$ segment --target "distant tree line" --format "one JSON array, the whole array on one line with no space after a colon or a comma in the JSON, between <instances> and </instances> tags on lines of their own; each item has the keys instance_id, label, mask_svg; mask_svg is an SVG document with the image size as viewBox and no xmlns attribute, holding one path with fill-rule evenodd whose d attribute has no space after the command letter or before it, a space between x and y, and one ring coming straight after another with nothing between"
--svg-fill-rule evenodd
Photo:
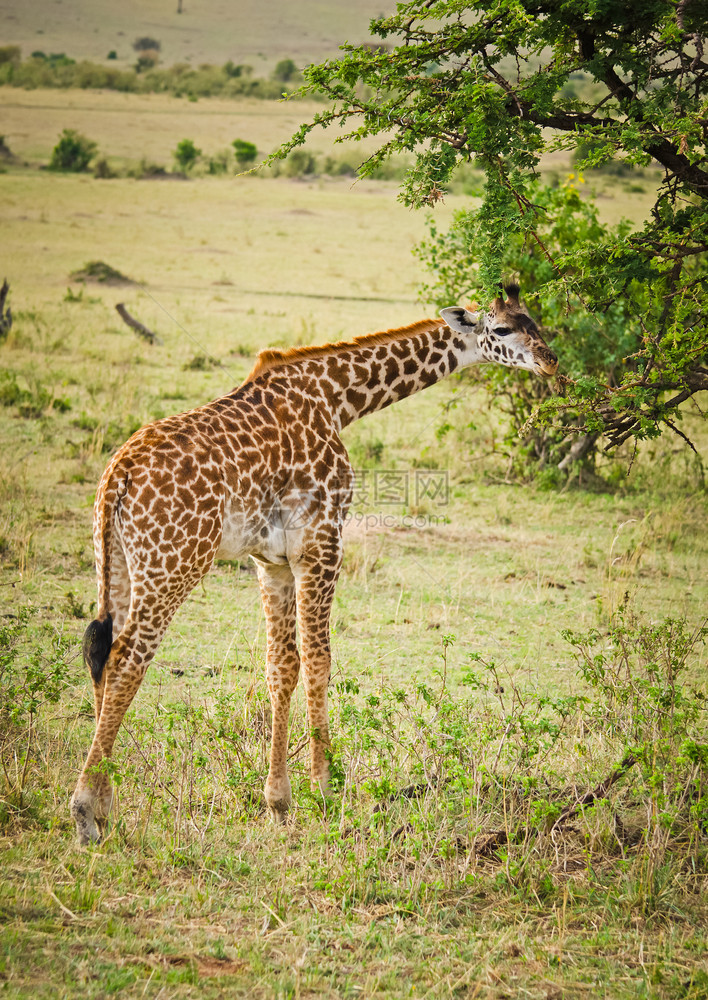
<instances>
[{"instance_id":1,"label":"distant tree line","mask_svg":"<svg viewBox=\"0 0 708 1000\"><path fill-rule=\"evenodd\" d=\"M268 78L255 76L252 66L228 61L222 66L203 64L195 68L186 63L178 63L170 67L158 66L161 46L159 40L143 37L135 40L133 47L138 57L134 67L126 68L83 60L75 60L64 53L49 54L38 50L23 60L20 47L15 45L0 46L0 84L30 89L43 87L54 88L108 89L123 92L150 93L167 93L190 99L213 96L228 97L251 97L274 100L292 92L303 81L295 61L289 58L279 60ZM107 54L107 61L114 62L118 54L113 50Z\"/></svg>"}]
</instances>

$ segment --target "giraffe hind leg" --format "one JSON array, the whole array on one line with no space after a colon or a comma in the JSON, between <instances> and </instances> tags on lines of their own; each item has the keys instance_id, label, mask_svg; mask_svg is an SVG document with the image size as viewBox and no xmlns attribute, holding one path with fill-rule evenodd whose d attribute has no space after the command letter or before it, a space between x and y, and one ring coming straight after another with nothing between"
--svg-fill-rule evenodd
<instances>
[{"instance_id":1,"label":"giraffe hind leg","mask_svg":"<svg viewBox=\"0 0 708 1000\"><path fill-rule=\"evenodd\" d=\"M83 845L100 840L102 823L109 815L112 802L112 791L109 777L103 762L110 757L118 730L129 706L158 647L168 623L181 601L176 601L172 607L161 609L160 619L141 614L141 608L132 609L124 628L113 644L101 677L102 704L94 738L83 770L71 800L71 813L75 821L79 843Z\"/></svg>"},{"instance_id":2,"label":"giraffe hind leg","mask_svg":"<svg viewBox=\"0 0 708 1000\"><path fill-rule=\"evenodd\" d=\"M125 624L130 607L131 591L130 577L126 559L121 543L114 535L110 553L111 569L110 589L107 598L107 606L100 607L98 616L88 627L83 638L83 658L91 676L94 698L96 723L100 719L105 683L104 668L110 654L113 639L120 634Z\"/></svg>"}]
</instances>

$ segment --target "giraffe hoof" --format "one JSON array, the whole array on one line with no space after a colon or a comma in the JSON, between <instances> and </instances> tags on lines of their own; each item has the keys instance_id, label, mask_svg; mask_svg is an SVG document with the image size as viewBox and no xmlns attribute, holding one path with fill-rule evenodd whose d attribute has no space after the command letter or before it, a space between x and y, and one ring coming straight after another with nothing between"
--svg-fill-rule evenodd
<instances>
[{"instance_id":1,"label":"giraffe hoof","mask_svg":"<svg viewBox=\"0 0 708 1000\"><path fill-rule=\"evenodd\" d=\"M72 798L71 807L71 813L76 825L77 838L79 846L86 846L99 843L101 839L101 834L94 817L93 810L85 803L76 802Z\"/></svg>"},{"instance_id":2,"label":"giraffe hoof","mask_svg":"<svg viewBox=\"0 0 708 1000\"><path fill-rule=\"evenodd\" d=\"M286 823L288 816L290 804L289 800L280 799L279 801L268 803L269 814L272 821L278 825L282 825Z\"/></svg>"},{"instance_id":3,"label":"giraffe hoof","mask_svg":"<svg viewBox=\"0 0 708 1000\"><path fill-rule=\"evenodd\" d=\"M287 776L283 778L272 778L270 774L264 789L264 796L272 821L281 824L285 823L292 800L292 794L290 782Z\"/></svg>"}]
</instances>

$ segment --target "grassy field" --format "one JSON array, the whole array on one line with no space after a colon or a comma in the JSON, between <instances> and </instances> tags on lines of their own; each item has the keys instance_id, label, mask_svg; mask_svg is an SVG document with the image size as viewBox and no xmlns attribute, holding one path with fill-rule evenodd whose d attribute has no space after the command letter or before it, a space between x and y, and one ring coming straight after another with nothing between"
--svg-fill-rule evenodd
<instances>
[{"instance_id":1,"label":"grassy field","mask_svg":"<svg viewBox=\"0 0 708 1000\"><path fill-rule=\"evenodd\" d=\"M168 5L154 0L116 4L98 0L40 0L31 4L21 4L13 0L1 0L0 11L3 27L1 44L20 44L26 56L36 50L101 61L114 49L120 64L132 64L136 59L131 45L137 37L148 36L162 42L161 54L165 62L222 63L228 60L251 63L258 72L269 70L279 59L291 57L300 65L334 55L344 38L358 44L369 39L368 22L388 9L377 0L361 0L355 5L336 0L298 0L297 4L279 0L265 4L246 0L230 3L220 0L184 1L182 14L177 13L177 0Z\"/></svg>"},{"instance_id":2,"label":"grassy field","mask_svg":"<svg viewBox=\"0 0 708 1000\"><path fill-rule=\"evenodd\" d=\"M424 234L424 220L398 205L394 183L249 177L162 181L108 180L40 172L62 127L78 127L121 165L147 157L164 162L185 135L214 152L238 135L271 149L308 110L292 105L176 101L157 96L2 91L0 97L8 145L26 162L0 176L4 258L15 322L0 350L0 665L3 783L0 802L0 988L15 997L581 997L708 997L706 940L705 646L662 620L686 618L691 632L706 616L706 496L699 464L679 440L643 444L628 476L629 455L604 462L607 490L546 492L505 482L504 427L475 389L443 384L349 428L345 442L367 485L347 531L346 559L333 614L332 714L336 795L326 806L308 791L303 692L294 699L291 759L296 808L282 831L269 825L262 806L270 720L263 675L264 627L255 577L249 565L218 564L174 620L118 737L115 760L118 800L110 835L95 851L77 850L67 802L92 734L90 686L78 648L95 600L90 511L96 484L111 451L138 425L225 393L245 375L260 347L322 341L408 323L430 311L414 300L420 273L410 248ZM602 212L640 218L650 193L604 182ZM557 826L562 810L612 774L631 749L639 759L574 817ZM71 275L100 258L135 282L116 286L82 282ZM372 494L379 477L392 470L410 491L406 501L381 505ZM121 324L113 308L119 301L163 339L151 347ZM439 499L415 496L424 474L449 486ZM703 447L707 436L696 413L686 412L685 426ZM574 648L562 632L595 629L602 634ZM626 631L607 637L611 616L620 609ZM465 199L452 194L440 211L449 216ZM440 442L435 431L444 418L456 427Z\"/></svg>"}]
</instances>

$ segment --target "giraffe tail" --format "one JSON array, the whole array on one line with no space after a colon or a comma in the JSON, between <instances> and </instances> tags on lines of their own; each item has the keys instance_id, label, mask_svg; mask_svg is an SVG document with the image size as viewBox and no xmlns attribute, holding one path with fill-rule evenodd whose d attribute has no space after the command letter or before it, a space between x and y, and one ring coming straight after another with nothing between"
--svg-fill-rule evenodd
<instances>
[{"instance_id":1,"label":"giraffe tail","mask_svg":"<svg viewBox=\"0 0 708 1000\"><path fill-rule=\"evenodd\" d=\"M84 635L82 648L84 661L89 669L95 683L100 683L104 667L109 655L112 643L112 620L111 615L107 614L104 620L93 620L88 626Z\"/></svg>"},{"instance_id":2,"label":"giraffe tail","mask_svg":"<svg viewBox=\"0 0 708 1000\"><path fill-rule=\"evenodd\" d=\"M94 513L94 534L98 583L98 607L97 618L92 621L87 628L83 638L82 651L85 664L89 669L94 682L98 684L101 680L104 668L109 656L113 638L113 620L108 608L111 572L111 554L116 502L108 499L106 487L111 477L108 469L97 491Z\"/></svg>"}]
</instances>

